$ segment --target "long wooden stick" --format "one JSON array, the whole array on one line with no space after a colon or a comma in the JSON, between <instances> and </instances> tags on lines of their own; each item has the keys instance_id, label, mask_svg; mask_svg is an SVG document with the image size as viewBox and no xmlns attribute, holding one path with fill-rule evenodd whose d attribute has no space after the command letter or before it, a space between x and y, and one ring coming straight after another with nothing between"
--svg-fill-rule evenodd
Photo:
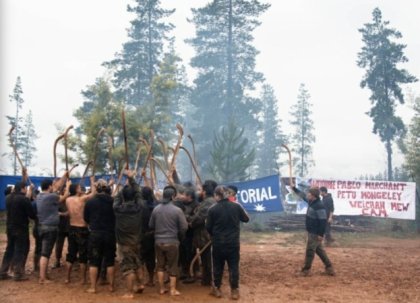
<instances>
[{"instance_id":1,"label":"long wooden stick","mask_svg":"<svg viewBox=\"0 0 420 303\"><path fill-rule=\"evenodd\" d=\"M287 153L288 151L289 161L289 180L290 184L288 185L292 186L293 182L292 183L293 178L292 169L292 156L291 151L287 145L283 144L281 146L286 149Z\"/></svg>"},{"instance_id":2,"label":"long wooden stick","mask_svg":"<svg viewBox=\"0 0 420 303\"><path fill-rule=\"evenodd\" d=\"M118 192L123 175L124 171L126 168L126 166L122 166L122 167L119 174L116 186L112 194L112 196L115 196Z\"/></svg>"},{"instance_id":3,"label":"long wooden stick","mask_svg":"<svg viewBox=\"0 0 420 303\"><path fill-rule=\"evenodd\" d=\"M173 179L174 172L176 169L176 158L181 146L184 132L182 126L178 123L177 122L176 126L179 132L178 139L176 146L175 146L173 154L170 165L168 175L169 178Z\"/></svg>"},{"instance_id":4,"label":"long wooden stick","mask_svg":"<svg viewBox=\"0 0 420 303\"><path fill-rule=\"evenodd\" d=\"M106 131L108 146L108 157L110 169L110 173L113 178L114 165L113 156L112 158L113 150L113 139Z\"/></svg>"},{"instance_id":5,"label":"long wooden stick","mask_svg":"<svg viewBox=\"0 0 420 303\"><path fill-rule=\"evenodd\" d=\"M92 160L93 164L92 169L92 174L94 177L96 169L96 164L98 148L99 143L100 139L100 138L105 131L105 128L101 128L97 134L95 143L94 147Z\"/></svg>"},{"instance_id":6,"label":"long wooden stick","mask_svg":"<svg viewBox=\"0 0 420 303\"><path fill-rule=\"evenodd\" d=\"M193 158L196 172L196 183L200 182L201 185L201 178L199 181L199 175L197 174L198 170L198 163L197 156L196 152L195 143L190 133L187 137L188 137L191 142L193 150Z\"/></svg>"},{"instance_id":7,"label":"long wooden stick","mask_svg":"<svg viewBox=\"0 0 420 303\"><path fill-rule=\"evenodd\" d=\"M84 181L87 173L90 167L93 163L93 162L91 159L87 164L84 171L82 176L79 182L79 185L84 186Z\"/></svg>"},{"instance_id":8,"label":"long wooden stick","mask_svg":"<svg viewBox=\"0 0 420 303\"><path fill-rule=\"evenodd\" d=\"M60 140L62 140L64 138L64 134L60 134L56 139L54 143L53 150L53 168L54 178L58 177L57 176L57 153L56 155L57 146Z\"/></svg>"},{"instance_id":9,"label":"long wooden stick","mask_svg":"<svg viewBox=\"0 0 420 303\"><path fill-rule=\"evenodd\" d=\"M140 137L137 147L137 153L134 167L134 171L137 172L138 166L139 161L141 156L141 139Z\"/></svg>"},{"instance_id":10,"label":"long wooden stick","mask_svg":"<svg viewBox=\"0 0 420 303\"><path fill-rule=\"evenodd\" d=\"M210 246L212 242L210 241L208 242L207 242L201 250L197 249L196 254L190 264L190 269L189 267L190 275L192 278L194 275L194 266L195 264L199 259L205 250Z\"/></svg>"},{"instance_id":11,"label":"long wooden stick","mask_svg":"<svg viewBox=\"0 0 420 303\"><path fill-rule=\"evenodd\" d=\"M65 158L65 168L68 174L69 171L68 160L68 134L71 129L73 129L73 125L71 125L65 130L64 135L64 140Z\"/></svg>"},{"instance_id":12,"label":"long wooden stick","mask_svg":"<svg viewBox=\"0 0 420 303\"><path fill-rule=\"evenodd\" d=\"M166 169L169 169L168 152L168 148L165 142L160 138L158 138L158 142L159 142L161 146L164 159L166 167L168 168Z\"/></svg>"},{"instance_id":13,"label":"long wooden stick","mask_svg":"<svg viewBox=\"0 0 420 303\"><path fill-rule=\"evenodd\" d=\"M200 177L196 166L192 157L190 153L185 147L181 146L180 145L180 149L184 150L188 157L191 163L193 169L196 175L196 181L201 187L202 185L202 181Z\"/></svg>"},{"instance_id":14,"label":"long wooden stick","mask_svg":"<svg viewBox=\"0 0 420 303\"><path fill-rule=\"evenodd\" d=\"M24 169L26 172L26 168L23 163L17 151L17 148L12 135L13 131L15 128L16 127L12 126L8 133L10 144L17 159L19 163L23 173ZM30 183L32 183L28 175L26 173L27 178ZM26 181L25 179L24 181Z\"/></svg>"},{"instance_id":15,"label":"long wooden stick","mask_svg":"<svg viewBox=\"0 0 420 303\"><path fill-rule=\"evenodd\" d=\"M125 112L123 108L122 113L122 117L123 133L124 137L125 155L125 167L128 171L129 167L129 162L128 147L127 130L126 125Z\"/></svg>"},{"instance_id":16,"label":"long wooden stick","mask_svg":"<svg viewBox=\"0 0 420 303\"><path fill-rule=\"evenodd\" d=\"M167 175L165 170L160 162L156 159L152 157L151 156L150 161L154 162L161 171L168 181L168 182L170 185L174 185L174 183L172 179L167 176L169 175Z\"/></svg>"}]
</instances>

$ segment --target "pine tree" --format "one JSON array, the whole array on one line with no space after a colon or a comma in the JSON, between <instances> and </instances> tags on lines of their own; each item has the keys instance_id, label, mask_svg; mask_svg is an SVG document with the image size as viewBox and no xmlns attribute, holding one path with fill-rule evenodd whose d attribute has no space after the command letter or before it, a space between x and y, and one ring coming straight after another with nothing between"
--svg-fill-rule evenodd
<instances>
[{"instance_id":1,"label":"pine tree","mask_svg":"<svg viewBox=\"0 0 420 303\"><path fill-rule=\"evenodd\" d=\"M248 169L254 160L255 156L255 150L249 146L248 139L244 138L244 129L237 126L234 120L230 120L227 126L223 126L219 133L215 133L211 155L211 161L208 169L213 178L219 182L238 181L243 181L249 177Z\"/></svg>"},{"instance_id":2,"label":"pine tree","mask_svg":"<svg viewBox=\"0 0 420 303\"><path fill-rule=\"evenodd\" d=\"M152 98L149 109L151 119L147 122L154 131L157 137L161 138L165 141L170 141L174 136L177 131L175 127L176 123L183 123L184 118L182 108L189 98L189 88L186 81L185 68L183 67L181 58L175 52L172 44L169 52L165 53L164 57L160 65L158 74L154 76L151 86Z\"/></svg>"},{"instance_id":3,"label":"pine tree","mask_svg":"<svg viewBox=\"0 0 420 303\"><path fill-rule=\"evenodd\" d=\"M16 109L14 117L12 116L6 116L8 120L11 127L14 127L13 140L16 147L18 153L21 153L23 147L22 140L24 134L22 126L23 122L23 118L21 116L21 112L24 101L22 97L23 93L21 79L18 75L13 91L13 95L9 95L9 101L16 104ZM17 173L17 159L15 154L12 154L13 162L13 174L16 175Z\"/></svg>"},{"instance_id":4,"label":"pine tree","mask_svg":"<svg viewBox=\"0 0 420 303\"><path fill-rule=\"evenodd\" d=\"M404 69L398 69L397 64L409 61L404 54L405 45L395 42L396 39L402 38L402 34L395 29L389 27L389 21L383 21L381 12L379 8L374 8L372 15L372 23L367 23L359 31L362 35L362 40L364 44L361 51L358 55L357 65L367 70L360 84L362 88L368 87L372 93L370 99L373 106L367 114L373 119L373 133L378 134L382 142L384 142L387 153L388 167L388 180L393 180L392 165L392 142L404 136L406 131L403 121L395 113L398 102L404 104L404 97L400 85L410 83L417 81L415 77L411 75Z\"/></svg>"},{"instance_id":5,"label":"pine tree","mask_svg":"<svg viewBox=\"0 0 420 303\"><path fill-rule=\"evenodd\" d=\"M258 173L259 177L267 176L279 173L279 155L281 151L281 144L285 143L285 137L282 132L280 122L281 124L278 114L278 109L277 100L273 88L266 83L262 88L261 100L263 105L262 130L261 138L262 139L258 149Z\"/></svg>"},{"instance_id":6,"label":"pine tree","mask_svg":"<svg viewBox=\"0 0 420 303\"><path fill-rule=\"evenodd\" d=\"M413 108L414 110L414 115L409 126L408 137L407 135L406 143L405 164L404 168L408 171L412 179L418 184L420 183L420 97L415 99Z\"/></svg>"},{"instance_id":7,"label":"pine tree","mask_svg":"<svg viewBox=\"0 0 420 303\"><path fill-rule=\"evenodd\" d=\"M123 44L123 48L121 52L117 54L115 59L104 64L113 70L114 74L113 84L116 88L116 96L120 99L125 100L126 104L137 106L145 104L151 97L151 85L153 78L158 72L159 63L162 59L164 43L170 41L169 33L174 27L171 23L165 22L164 19L170 16L175 10L167 10L160 8L160 0L136 0L136 6L128 6L127 11L135 14L135 19L131 21L131 26L128 31L129 41Z\"/></svg>"},{"instance_id":8,"label":"pine tree","mask_svg":"<svg viewBox=\"0 0 420 303\"><path fill-rule=\"evenodd\" d=\"M81 107L76 110L74 116L78 119L80 126L76 128L76 136L78 136L78 145L76 149L81 164L93 159L95 141L98 133L101 128L105 128L108 135L112 138L113 144L113 159L114 163L113 167L118 169L117 164L124 156L124 148L121 117L121 112L123 108L123 102L115 97L109 82L103 78L99 78L94 84L87 87L82 93L85 99ZM126 110L126 122L128 135L129 151L130 155L135 155L137 142L139 137L148 132L148 128L140 123L145 118L141 116L137 117L135 110ZM96 171L104 173L108 172L109 164L109 151L105 135L100 141L97 156L96 167ZM134 156L130 157L130 164L132 165L134 161Z\"/></svg>"},{"instance_id":9,"label":"pine tree","mask_svg":"<svg viewBox=\"0 0 420 303\"><path fill-rule=\"evenodd\" d=\"M312 145L315 141L315 137L313 133L314 128L314 124L311 118L312 111L311 110L312 105L310 102L310 95L304 84L300 85L296 104L292 108L291 115L294 117L291 123L295 128L295 132L292 136L293 152L298 155L293 161L297 170L301 177L305 177L308 172L309 167L314 163L312 159Z\"/></svg>"},{"instance_id":10,"label":"pine tree","mask_svg":"<svg viewBox=\"0 0 420 303\"><path fill-rule=\"evenodd\" d=\"M197 126L192 131L197 140L197 146L200 164L204 167L208 167L209 153L212 147L211 134L218 131L219 127L226 124L228 120L235 119L239 127L244 128L244 134L248 136L255 133L259 127L257 115L261 107L260 100L251 96L257 85L263 81L263 75L255 70L255 62L258 51L252 44L253 40L253 32L260 24L258 17L269 8L269 4L262 4L257 0L214 0L203 7L196 9L192 9L193 17L190 21L196 27L196 36L186 41L195 48L196 54L191 61L191 66L198 70L198 75L194 82L195 86L191 98L194 109L194 122L189 124ZM254 140L249 144L255 144Z\"/></svg>"},{"instance_id":11,"label":"pine tree","mask_svg":"<svg viewBox=\"0 0 420 303\"><path fill-rule=\"evenodd\" d=\"M37 149L35 143L35 141L38 137L36 133L35 128L33 122L33 117L31 109L25 118L23 127L24 135L22 139L22 160L25 166L28 167L34 164L33 160L34 160Z\"/></svg>"}]
</instances>

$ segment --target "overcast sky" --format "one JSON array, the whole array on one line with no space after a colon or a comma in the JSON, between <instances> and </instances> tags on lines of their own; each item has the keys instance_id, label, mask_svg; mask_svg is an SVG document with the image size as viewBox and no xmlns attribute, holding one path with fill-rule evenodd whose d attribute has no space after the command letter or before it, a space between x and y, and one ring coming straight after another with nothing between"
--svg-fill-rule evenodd
<instances>
[{"instance_id":1,"label":"overcast sky","mask_svg":"<svg viewBox=\"0 0 420 303\"><path fill-rule=\"evenodd\" d=\"M274 87L279 103L279 112L284 133L290 133L290 107L296 100L299 84L305 83L311 95L316 139L314 150L315 166L309 171L312 177L352 179L364 174L375 174L386 169L386 152L378 137L371 133L372 123L366 113L370 108L369 91L361 89L359 84L364 72L356 64L357 54L362 45L358 29L371 20L371 12L376 6L381 9L385 20L391 21L391 25L403 33L402 43L407 44L406 54L410 61L403 66L420 79L420 24L418 20L420 9L420 1L414 0L388 1L360 0L269 0L272 6L261 18L262 24L255 32L255 46L260 52L257 61L257 70L264 74L268 83ZM32 109L36 130L38 134L36 167L29 167L31 174L51 171L53 142L56 136L55 122L66 126L77 123L72 114L83 102L80 91L104 74L103 62L111 59L127 39L126 31L133 16L126 12L127 0L78 0L68 1L46 0L0 0L1 39L0 70L1 75L0 108L0 154L9 151L6 134L9 128L5 116L14 114L14 104L10 103L8 96L12 92L17 76L21 76L24 95L24 114ZM195 52L183 40L194 35L194 27L185 20L191 16L191 7L200 7L210 0L162 0L163 6L177 9L170 19L174 24L177 50L186 65ZM0 161L0 174L11 173L11 164L5 156ZM399 111L407 125L412 115L409 105L399 107ZM413 91L415 95L420 95L420 83L404 87ZM402 164L402 155L394 148L395 165ZM189 69L190 81L195 73Z\"/></svg>"}]
</instances>

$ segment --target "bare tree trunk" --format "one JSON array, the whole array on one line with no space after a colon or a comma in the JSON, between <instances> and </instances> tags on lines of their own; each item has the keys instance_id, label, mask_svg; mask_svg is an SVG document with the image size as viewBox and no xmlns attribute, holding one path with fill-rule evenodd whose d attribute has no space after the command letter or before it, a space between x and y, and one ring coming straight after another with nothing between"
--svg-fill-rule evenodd
<instances>
[{"instance_id":1,"label":"bare tree trunk","mask_svg":"<svg viewBox=\"0 0 420 303\"><path fill-rule=\"evenodd\" d=\"M392 181L393 179L392 159L392 144L390 140L388 139L386 143L387 158L388 170L388 181Z\"/></svg>"},{"instance_id":2,"label":"bare tree trunk","mask_svg":"<svg viewBox=\"0 0 420 303\"><path fill-rule=\"evenodd\" d=\"M233 49L233 44L232 31L233 25L232 0L229 0L228 24L228 33L227 56L228 56L227 61L228 72L227 79L227 91L228 111L229 115L233 115L232 107L233 97L233 53L232 55Z\"/></svg>"}]
</instances>

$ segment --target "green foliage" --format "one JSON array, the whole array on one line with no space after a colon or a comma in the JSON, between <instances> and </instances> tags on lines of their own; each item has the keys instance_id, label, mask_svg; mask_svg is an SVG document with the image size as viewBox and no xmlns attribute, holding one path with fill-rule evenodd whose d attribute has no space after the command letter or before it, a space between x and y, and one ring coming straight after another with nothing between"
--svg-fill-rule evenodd
<instances>
[{"instance_id":1,"label":"green foliage","mask_svg":"<svg viewBox=\"0 0 420 303\"><path fill-rule=\"evenodd\" d=\"M172 46L170 52L166 53L160 65L159 72L153 79L151 86L152 98L150 104L147 104L150 113L148 121L144 121L155 132L156 136L168 142L173 138L176 131L175 124L183 122L183 114L181 106L186 103L186 101L189 97L189 88L186 82L185 69L180 58L175 52Z\"/></svg>"},{"instance_id":2,"label":"green foliage","mask_svg":"<svg viewBox=\"0 0 420 303\"><path fill-rule=\"evenodd\" d=\"M399 69L397 65L408 61L407 57L404 54L405 45L393 41L402 38L402 34L395 29L389 27L389 21L383 21L381 12L379 8L374 8L372 15L372 23L367 23L359 31L362 35L362 40L364 44L361 51L358 55L357 65L366 70L366 72L360 84L362 88L368 87L372 93L370 98L372 106L367 114L373 119L373 133L378 134L381 140L385 145L388 157L388 179L393 180L392 167L392 142L404 136L406 132L402 119L395 114L396 107L398 103L404 104L404 97L400 85L410 83L417 81L415 77L411 75L404 69Z\"/></svg>"},{"instance_id":3,"label":"green foliage","mask_svg":"<svg viewBox=\"0 0 420 303\"><path fill-rule=\"evenodd\" d=\"M34 160L37 149L35 143L35 141L38 137L34 128L32 111L30 110L26 116L22 116L22 112L24 100L22 97L23 92L22 87L21 78L17 77L14 89L13 94L9 96L10 102L16 103L16 109L15 116L6 116L11 127L14 127L13 136L12 140L16 147L16 149L25 167L28 167L34 164L33 160ZM18 165L16 156L12 151L8 154L13 161L13 174L16 175L18 171ZM8 146L12 147L10 141Z\"/></svg>"},{"instance_id":4,"label":"green foliage","mask_svg":"<svg viewBox=\"0 0 420 303\"><path fill-rule=\"evenodd\" d=\"M219 133L215 133L213 143L213 147L211 153L211 162L208 168L213 178L219 182L238 181L244 181L249 175L247 170L251 165L255 158L255 150L249 146L248 139L244 138L244 129L237 126L236 122L232 118L226 127L222 127Z\"/></svg>"},{"instance_id":5,"label":"green foliage","mask_svg":"<svg viewBox=\"0 0 420 303\"><path fill-rule=\"evenodd\" d=\"M291 125L295 126L295 131L292 137L293 150L295 154L300 155L293 160L295 168L298 174L303 177L307 175L309 167L314 163L312 159L312 146L315 141L315 137L313 133L314 128L314 124L311 118L312 113L311 109L312 105L310 102L310 95L304 84L301 84L299 88L299 93L297 98L297 102L292 108L291 114L293 118Z\"/></svg>"},{"instance_id":6,"label":"green foliage","mask_svg":"<svg viewBox=\"0 0 420 303\"><path fill-rule=\"evenodd\" d=\"M415 99L413 107L414 115L409 126L408 137L407 135L406 144L405 167L409 173L417 184L420 184L420 97Z\"/></svg>"},{"instance_id":7,"label":"green foliage","mask_svg":"<svg viewBox=\"0 0 420 303\"><path fill-rule=\"evenodd\" d=\"M84 164L93 159L94 148L98 132L101 128L105 128L108 135L112 138L113 146L112 159L114 163L113 167L118 168L116 164L124 157L124 149L121 112L122 114L123 104L121 100L115 98L108 81L102 78L98 78L96 83L87 87L82 93L85 99L81 107L75 111L74 116L78 119L80 126L76 128L76 136L78 137L76 149L78 153L77 160ZM134 110L128 110L126 113L126 122L128 134L130 155L135 155L136 146L140 133L146 133L145 129L138 128L137 121ZM109 152L106 137L102 136L99 142L96 165L96 172L107 173L110 165L109 160ZM131 158L131 163L136 159Z\"/></svg>"},{"instance_id":8,"label":"green foliage","mask_svg":"<svg viewBox=\"0 0 420 303\"><path fill-rule=\"evenodd\" d=\"M259 127L257 115L261 108L261 103L259 99L252 97L252 93L258 84L263 81L263 75L255 70L255 62L258 51L252 44L253 40L253 32L260 24L258 17L269 8L269 4L262 4L256 0L214 0L200 8L192 9L193 16L190 22L194 24L196 31L196 36L186 41L195 49L196 54L191 61L191 66L197 70L198 75L194 82L195 87L192 93L191 101L193 105L194 113L189 113L187 117L192 116L193 122L186 121L188 125L192 125L192 133L201 140L197 142L197 153L199 157L199 162L202 167L208 167L209 155L212 145L209 135L213 133L222 125L226 125L226 121L233 116L237 122L239 127L243 127L245 136L254 135ZM257 144L258 140L254 140L248 144Z\"/></svg>"},{"instance_id":9,"label":"green foliage","mask_svg":"<svg viewBox=\"0 0 420 303\"><path fill-rule=\"evenodd\" d=\"M25 117L23 126L23 130L24 134L22 138L22 160L25 166L28 167L34 164L33 160L34 160L37 149L35 143L35 141L38 137L36 133L35 128L33 122L33 117L31 109Z\"/></svg>"},{"instance_id":10,"label":"green foliage","mask_svg":"<svg viewBox=\"0 0 420 303\"><path fill-rule=\"evenodd\" d=\"M273 88L269 85L265 84L262 88L262 92L261 99L263 107L262 114L262 133L261 137L262 139L257 149L258 163L258 176L261 177L279 173L279 155L282 151L281 144L285 143L286 138L282 132L280 124L281 122L278 115L278 109L277 100Z\"/></svg>"},{"instance_id":11,"label":"green foliage","mask_svg":"<svg viewBox=\"0 0 420 303\"><path fill-rule=\"evenodd\" d=\"M135 18L131 22L131 26L128 31L129 41L123 44L123 48L121 52L116 54L115 60L113 60L104 64L111 68L114 76L113 83L116 88L116 94L117 98L125 100L126 104L138 106L143 104L151 99L151 86L153 77L158 73L159 62L162 59L164 42L172 40L167 34L175 27L170 23L163 21L175 11L160 8L160 0L136 0L136 6L128 6L128 12L135 14Z\"/></svg>"}]
</instances>

